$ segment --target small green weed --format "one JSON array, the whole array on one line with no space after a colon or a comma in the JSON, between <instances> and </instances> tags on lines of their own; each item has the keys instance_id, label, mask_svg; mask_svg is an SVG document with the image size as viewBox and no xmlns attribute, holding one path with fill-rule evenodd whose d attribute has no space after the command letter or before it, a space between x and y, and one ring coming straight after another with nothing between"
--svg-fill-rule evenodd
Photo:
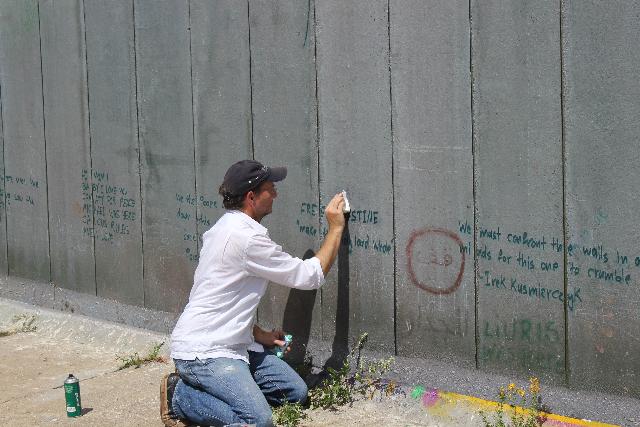
<instances>
[{"instance_id":1,"label":"small green weed","mask_svg":"<svg viewBox=\"0 0 640 427\"><path fill-rule=\"evenodd\" d=\"M501 386L498 394L498 408L491 418L484 410L479 412L483 420L485 427L506 427L509 425L513 427L541 427L546 420L545 414L541 411L540 384L537 378L532 377L529 381L528 391L523 388L517 387L515 383L511 383L506 388ZM505 420L505 416L510 417L510 424Z\"/></svg>"},{"instance_id":2,"label":"small green weed","mask_svg":"<svg viewBox=\"0 0 640 427\"><path fill-rule=\"evenodd\" d=\"M118 370L122 370L134 366L132 367L138 368L144 364L152 362L157 362L166 363L166 359L159 355L160 350L164 343L164 341L153 346L149 353L146 356L142 357L136 352L132 355L124 356L116 356L116 359L123 363L118 367Z\"/></svg>"},{"instance_id":3,"label":"small green weed","mask_svg":"<svg viewBox=\"0 0 640 427\"><path fill-rule=\"evenodd\" d=\"M290 427L294 427L298 425L302 419L306 418L307 416L302 405L299 403L286 403L273 409L273 420L276 426Z\"/></svg>"},{"instance_id":4,"label":"small green weed","mask_svg":"<svg viewBox=\"0 0 640 427\"><path fill-rule=\"evenodd\" d=\"M348 355L340 369L328 368L329 377L317 388L310 391L309 395L311 408L333 408L353 402L356 395L362 395L372 399L377 391L390 395L395 389L395 383L382 381L382 376L389 371L394 361L393 357L382 360L365 361L361 356L361 352L368 338L368 334L364 333L360 337L356 346Z\"/></svg>"},{"instance_id":5,"label":"small green weed","mask_svg":"<svg viewBox=\"0 0 640 427\"><path fill-rule=\"evenodd\" d=\"M387 395L392 394L395 390L396 386L394 382L385 383L382 379L383 375L390 370L394 362L394 357L389 357L388 359L376 360L364 362L359 364L354 377L355 381L354 389L361 394L366 396L372 400L377 391L382 391Z\"/></svg>"},{"instance_id":6,"label":"small green weed","mask_svg":"<svg viewBox=\"0 0 640 427\"><path fill-rule=\"evenodd\" d=\"M310 405L312 409L321 408L331 408L344 405L352 401L353 384L349 376L350 370L350 361L346 359L342 366L338 371L330 367L327 370L330 376L320 386L310 391L309 396Z\"/></svg>"},{"instance_id":7,"label":"small green weed","mask_svg":"<svg viewBox=\"0 0 640 427\"><path fill-rule=\"evenodd\" d=\"M34 323L37 319L36 315L21 314L13 317L12 323L8 329L0 331L0 337L4 337L12 335L23 332L32 332L36 331L37 327Z\"/></svg>"}]
</instances>

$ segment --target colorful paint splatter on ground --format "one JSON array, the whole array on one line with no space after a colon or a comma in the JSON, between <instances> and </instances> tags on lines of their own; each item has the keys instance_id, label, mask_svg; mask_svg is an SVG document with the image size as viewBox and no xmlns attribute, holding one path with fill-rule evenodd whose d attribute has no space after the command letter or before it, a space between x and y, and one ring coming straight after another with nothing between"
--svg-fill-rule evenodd
<instances>
[{"instance_id":1,"label":"colorful paint splatter on ground","mask_svg":"<svg viewBox=\"0 0 640 427\"><path fill-rule=\"evenodd\" d=\"M424 407L431 413L443 417L447 417L447 413L454 411L459 405L464 405L471 408L475 408L475 411L495 411L498 406L497 402L482 399L450 392L439 390L418 385L414 386L410 394L412 399L419 400ZM549 413L542 413L546 419L543 424L544 427L576 427L580 426L597 427L617 427L616 425L587 420L577 419ZM522 407L514 406L515 411L524 411Z\"/></svg>"}]
</instances>

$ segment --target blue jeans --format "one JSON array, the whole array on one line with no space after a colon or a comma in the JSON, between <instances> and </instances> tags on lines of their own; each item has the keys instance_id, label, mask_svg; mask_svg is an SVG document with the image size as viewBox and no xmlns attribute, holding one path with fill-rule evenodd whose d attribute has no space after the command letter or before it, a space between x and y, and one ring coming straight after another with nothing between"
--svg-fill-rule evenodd
<instances>
[{"instance_id":1,"label":"blue jeans","mask_svg":"<svg viewBox=\"0 0 640 427\"><path fill-rule=\"evenodd\" d=\"M172 409L179 418L186 419L199 425L219 426L236 423L254 424L258 426L273 426L270 404L275 406L288 402L305 402L307 398L307 386L299 375L285 362L270 352L259 353L249 351L249 364L241 360L226 358L184 360L174 359L175 364L181 379L176 386L172 402Z\"/></svg>"}]
</instances>

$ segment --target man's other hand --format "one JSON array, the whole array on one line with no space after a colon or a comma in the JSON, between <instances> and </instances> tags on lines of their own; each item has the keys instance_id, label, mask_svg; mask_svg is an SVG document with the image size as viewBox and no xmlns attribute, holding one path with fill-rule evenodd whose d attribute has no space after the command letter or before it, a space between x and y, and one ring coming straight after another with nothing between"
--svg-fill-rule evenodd
<instances>
[{"instance_id":1,"label":"man's other hand","mask_svg":"<svg viewBox=\"0 0 640 427\"><path fill-rule=\"evenodd\" d=\"M261 344L266 347L271 348L275 346L284 346L286 342L284 341L285 333L281 330L275 329L271 331L266 331L262 329L256 325L253 330L254 336L255 341ZM287 347L287 351L289 350Z\"/></svg>"}]
</instances>

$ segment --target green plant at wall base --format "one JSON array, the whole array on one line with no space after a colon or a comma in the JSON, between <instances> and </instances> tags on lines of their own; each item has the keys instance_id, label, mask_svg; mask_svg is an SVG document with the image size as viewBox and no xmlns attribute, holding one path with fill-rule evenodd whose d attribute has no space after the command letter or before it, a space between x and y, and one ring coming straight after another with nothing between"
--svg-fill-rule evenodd
<instances>
[{"instance_id":1,"label":"green plant at wall base","mask_svg":"<svg viewBox=\"0 0 640 427\"><path fill-rule=\"evenodd\" d=\"M310 391L309 396L310 405L312 409L321 408L326 409L344 405L352 401L352 386L349 381L350 365L348 359L339 370L328 368L329 378L324 381L321 386Z\"/></svg>"},{"instance_id":2,"label":"green plant at wall base","mask_svg":"<svg viewBox=\"0 0 640 427\"><path fill-rule=\"evenodd\" d=\"M273 420L276 426L293 427L297 426L301 420L307 417L303 407L300 403L291 403L287 402L282 405L273 409Z\"/></svg>"},{"instance_id":3,"label":"green plant at wall base","mask_svg":"<svg viewBox=\"0 0 640 427\"><path fill-rule=\"evenodd\" d=\"M354 387L356 391L372 399L377 391L383 391L387 396L393 393L396 387L395 383L391 382L387 383L383 383L382 376L389 371L394 362L394 357L386 359L369 361L364 361L358 364L354 377L355 381Z\"/></svg>"},{"instance_id":4,"label":"green plant at wall base","mask_svg":"<svg viewBox=\"0 0 640 427\"><path fill-rule=\"evenodd\" d=\"M532 377L529 381L529 385L528 390L517 387L515 383L511 383L506 388L501 386L498 395L498 406L496 412L491 416L484 411L480 411L485 427L505 427L509 425L513 427L541 427L546 420L546 416L541 410L540 384L537 378ZM505 416L510 417L510 422L505 421Z\"/></svg>"},{"instance_id":5,"label":"green plant at wall base","mask_svg":"<svg viewBox=\"0 0 640 427\"><path fill-rule=\"evenodd\" d=\"M122 370L134 366L132 367L138 368L143 365L152 362L158 362L165 363L166 359L159 355L160 350L164 343L165 342L160 342L162 343L155 344L150 351L146 356L142 357L136 352L132 355L124 356L116 356L116 359L123 363L118 367L118 370Z\"/></svg>"},{"instance_id":6,"label":"green plant at wall base","mask_svg":"<svg viewBox=\"0 0 640 427\"><path fill-rule=\"evenodd\" d=\"M13 335L18 333L27 332L32 332L36 331L37 327L34 323L37 319L36 315L21 314L14 316L12 320L12 325L8 329L0 331L0 337L4 337Z\"/></svg>"},{"instance_id":7,"label":"green plant at wall base","mask_svg":"<svg viewBox=\"0 0 640 427\"><path fill-rule=\"evenodd\" d=\"M328 368L329 377L317 388L310 391L309 395L311 408L333 408L353 402L355 395L362 395L372 399L378 390L387 395L391 394L395 389L395 383L382 381L382 376L389 371L394 361L393 357L381 360L366 361L361 358L361 351L368 338L368 334L364 333L360 337L354 349L349 353L340 369ZM352 374L352 367L355 368Z\"/></svg>"}]
</instances>

